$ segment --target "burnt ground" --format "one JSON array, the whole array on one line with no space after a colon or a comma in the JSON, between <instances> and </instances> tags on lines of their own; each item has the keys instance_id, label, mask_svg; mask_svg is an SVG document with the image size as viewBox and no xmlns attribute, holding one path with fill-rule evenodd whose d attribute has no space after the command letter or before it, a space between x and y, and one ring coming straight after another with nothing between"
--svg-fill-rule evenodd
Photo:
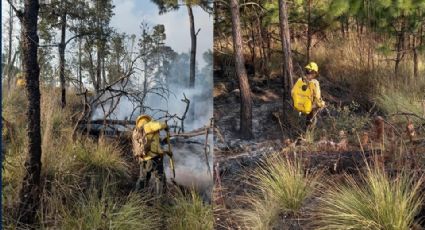
<instances>
[{"instance_id":1,"label":"burnt ground","mask_svg":"<svg viewBox=\"0 0 425 230\"><path fill-rule=\"evenodd\" d=\"M215 168L215 211L216 229L241 229L235 210L245 207L240 198L256 189L246 182L249 178L250 171L255 168L261 159L271 154L284 154L288 148L288 139L292 142L303 133L303 118L294 113L291 115L292 133L288 132L288 128L281 124L282 92L280 79L271 79L268 86L264 79L249 78L253 95L253 140L244 140L238 137L239 113L239 93L237 82L215 76L214 81L214 112L215 124L218 130L215 136L214 162ZM370 160L373 152L381 155L381 151L362 151L358 146L346 148L342 150L333 148L321 150L317 148L310 150L306 149L296 152L303 158L306 169L314 171L318 170L323 171L329 180L337 180L347 173L356 175L363 166L366 158ZM282 215L277 227L279 229L312 229L309 225L310 210L315 204L316 196L307 201L300 214L296 217ZM337 104L349 103L354 98L353 94L346 90L331 86L324 78L322 88L324 100L328 102ZM411 157L406 157L404 162L416 168L418 163ZM386 155L382 153L382 159L388 159Z\"/></svg>"}]
</instances>

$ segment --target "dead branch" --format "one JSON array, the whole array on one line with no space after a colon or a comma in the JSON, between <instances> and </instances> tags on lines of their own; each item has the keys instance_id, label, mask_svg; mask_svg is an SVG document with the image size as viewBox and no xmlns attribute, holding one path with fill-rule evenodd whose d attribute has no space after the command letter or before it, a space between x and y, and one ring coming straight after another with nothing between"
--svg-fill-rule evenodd
<instances>
[{"instance_id":1,"label":"dead branch","mask_svg":"<svg viewBox=\"0 0 425 230\"><path fill-rule=\"evenodd\" d=\"M11 1L12 0L7 0L8 4L9 3L13 10L16 14L20 21L22 21L23 17L23 13L22 11L17 9Z\"/></svg>"},{"instance_id":2,"label":"dead branch","mask_svg":"<svg viewBox=\"0 0 425 230\"><path fill-rule=\"evenodd\" d=\"M206 134L205 130L201 130L203 131L199 131L184 133L171 133L170 136L173 137L179 137L188 138L204 135ZM210 132L209 130L208 132Z\"/></svg>"},{"instance_id":3,"label":"dead branch","mask_svg":"<svg viewBox=\"0 0 425 230\"><path fill-rule=\"evenodd\" d=\"M184 111L183 115L180 120L181 122L181 129L183 133L184 131L184 121L186 118L187 113L190 105L190 101L186 96L183 92L184 99L180 100L185 103L186 103L185 113Z\"/></svg>"},{"instance_id":4,"label":"dead branch","mask_svg":"<svg viewBox=\"0 0 425 230\"><path fill-rule=\"evenodd\" d=\"M211 176L212 175L209 163L208 154L208 139L209 129L215 126L213 126L213 120L215 119L211 118L210 120L210 124L208 128L207 126L205 129L205 143L204 148L205 158L208 170L208 172Z\"/></svg>"},{"instance_id":5,"label":"dead branch","mask_svg":"<svg viewBox=\"0 0 425 230\"><path fill-rule=\"evenodd\" d=\"M106 120L101 119L97 119L95 120L91 120L86 123L89 124L100 124L98 125L104 124L104 122L111 125L121 125L125 126L130 125L135 125L135 121L129 120L123 120L105 119Z\"/></svg>"}]
</instances>

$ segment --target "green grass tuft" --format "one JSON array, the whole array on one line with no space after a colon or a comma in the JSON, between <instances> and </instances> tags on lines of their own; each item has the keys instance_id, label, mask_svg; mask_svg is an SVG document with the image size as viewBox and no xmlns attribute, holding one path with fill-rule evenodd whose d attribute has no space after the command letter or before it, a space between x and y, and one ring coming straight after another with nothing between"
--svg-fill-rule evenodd
<instances>
[{"instance_id":1,"label":"green grass tuft","mask_svg":"<svg viewBox=\"0 0 425 230\"><path fill-rule=\"evenodd\" d=\"M297 215L305 202L313 193L319 184L318 176L321 174L317 173L306 173L299 159L290 160L278 155L268 158L261 162L259 166L254 170L250 176L253 180L252 184L259 192L259 194L253 194L242 200L248 204L248 208L240 211L241 222L245 223L245 227L255 229L270 229L278 218L280 214L285 213L293 215Z\"/></svg>"},{"instance_id":2,"label":"green grass tuft","mask_svg":"<svg viewBox=\"0 0 425 230\"><path fill-rule=\"evenodd\" d=\"M360 181L349 175L345 176L345 184L332 183L324 193L324 197L320 198L320 202L316 211L317 219L314 220L319 229L359 229L394 230L410 229L414 223L414 218L421 206L424 199L420 192L421 187L423 183L423 178L417 178L405 173L400 173L394 178L390 178L383 168L377 166L373 166L365 172Z\"/></svg>"},{"instance_id":3,"label":"green grass tuft","mask_svg":"<svg viewBox=\"0 0 425 230\"><path fill-rule=\"evenodd\" d=\"M160 216L153 208L148 206L147 199L141 198L140 194L131 194L124 198L114 197L104 191L100 196L100 198L97 190L93 189L87 196L80 199L71 210L66 210L63 216L61 229L120 229L124 230L133 229L140 229L144 230L160 228L161 220Z\"/></svg>"},{"instance_id":4,"label":"green grass tuft","mask_svg":"<svg viewBox=\"0 0 425 230\"><path fill-rule=\"evenodd\" d=\"M172 206L166 207L166 211L167 221L169 229L181 230L190 229L213 229L213 210L211 205L204 202L200 196L193 189L188 193L180 192L173 196L174 201Z\"/></svg>"}]
</instances>

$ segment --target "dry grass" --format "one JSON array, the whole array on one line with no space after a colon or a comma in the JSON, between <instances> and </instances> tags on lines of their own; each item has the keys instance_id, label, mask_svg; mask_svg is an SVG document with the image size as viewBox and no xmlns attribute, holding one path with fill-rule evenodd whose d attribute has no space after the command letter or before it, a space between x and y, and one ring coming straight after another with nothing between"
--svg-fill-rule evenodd
<instances>
[{"instance_id":1,"label":"dry grass","mask_svg":"<svg viewBox=\"0 0 425 230\"><path fill-rule=\"evenodd\" d=\"M250 175L253 181L249 183L259 192L250 194L241 200L248 205L248 208L239 210L240 219L246 228L253 229L270 229L276 222L280 214L285 213L292 215L297 215L307 199L312 196L319 183L319 177L320 173L309 173L305 171L299 159L290 160L279 155L267 158L263 161L259 165Z\"/></svg>"},{"instance_id":2,"label":"dry grass","mask_svg":"<svg viewBox=\"0 0 425 230\"><path fill-rule=\"evenodd\" d=\"M70 209L66 210L62 213L62 220L58 227L62 229L120 229L124 230L131 229L140 229L144 230L153 229L159 229L161 226L161 217L158 212L158 211L148 206L148 199L141 197L140 194L130 194L126 197L116 197L112 194L107 192L107 189L103 189L102 195L101 193L99 197L99 191L93 188L86 196L82 196Z\"/></svg>"},{"instance_id":3,"label":"dry grass","mask_svg":"<svg viewBox=\"0 0 425 230\"><path fill-rule=\"evenodd\" d=\"M182 230L189 229L213 229L214 220L213 217L213 210L212 205L205 203L199 195L193 190L189 190L191 191L186 193L181 191L174 195L173 200L173 204L170 206L166 206L164 211L167 219L167 223L168 229Z\"/></svg>"},{"instance_id":4,"label":"dry grass","mask_svg":"<svg viewBox=\"0 0 425 230\"><path fill-rule=\"evenodd\" d=\"M318 229L376 229L393 230L410 229L414 223L416 215L422 205L424 198L421 194L421 188L423 184L423 177L418 177L406 172L402 172L391 178L384 169L376 164L367 167L366 171L359 180L349 175L345 175L345 183L336 183L332 182L324 192L316 211L316 217L314 221Z\"/></svg>"}]
</instances>

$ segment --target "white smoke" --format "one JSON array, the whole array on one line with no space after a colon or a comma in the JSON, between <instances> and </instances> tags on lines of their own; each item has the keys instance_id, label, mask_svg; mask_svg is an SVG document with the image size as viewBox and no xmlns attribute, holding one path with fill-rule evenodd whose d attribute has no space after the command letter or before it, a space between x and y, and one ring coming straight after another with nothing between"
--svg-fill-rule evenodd
<instances>
[{"instance_id":1,"label":"white smoke","mask_svg":"<svg viewBox=\"0 0 425 230\"><path fill-rule=\"evenodd\" d=\"M155 119L164 117L166 111L170 114L182 117L186 108L186 103L182 102L184 95L190 100L190 106L184 122L185 132L189 132L196 129L209 125L211 119L213 115L213 98L212 91L213 85L212 63L196 73L195 87L191 90L188 86L189 78L189 64L186 59L188 55L182 54L171 67L167 76L158 76L162 82L168 79L169 94L160 96L155 94L148 94L145 102L145 106L151 108L144 111ZM173 151L175 160L176 176L175 181L179 184L190 188L194 188L202 194L206 200L210 200L213 185L212 174L208 169L212 170L213 156L212 158L213 140L211 133L208 138L207 155L209 164L207 167L205 156L205 136L200 136L186 140L181 140L173 142ZM132 116L133 109L138 105L128 98L123 96L113 112L107 119L130 120L135 120L141 111L137 110ZM98 106L92 115L92 119L103 119L105 115L102 108ZM104 110L109 111L110 103L104 103ZM110 97L115 93L105 93L104 100ZM166 171L168 179L172 177L171 170ZM140 85L133 83L133 87L140 87ZM133 78L133 82L139 82L141 81ZM164 162L169 162L167 157ZM150 87L155 87L155 85L150 85Z\"/></svg>"}]
</instances>

